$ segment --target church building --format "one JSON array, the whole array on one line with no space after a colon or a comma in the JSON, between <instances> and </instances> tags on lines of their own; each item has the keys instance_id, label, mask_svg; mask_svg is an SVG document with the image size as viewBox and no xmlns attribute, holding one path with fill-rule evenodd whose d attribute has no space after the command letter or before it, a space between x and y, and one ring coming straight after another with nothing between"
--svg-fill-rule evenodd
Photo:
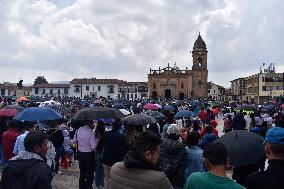
<instances>
[{"instance_id":1,"label":"church building","mask_svg":"<svg viewBox=\"0 0 284 189\"><path fill-rule=\"evenodd\" d=\"M178 99L199 98L206 98L208 95L208 83L207 54L208 52L205 43L199 33L199 35L193 46L192 55L193 60L192 70L189 70L186 66L186 69L182 70L178 68L176 64L172 67L168 64L168 66L164 68L160 68L156 70L150 68L150 72L148 75L148 81L149 97L154 99L159 97L169 99L174 98Z\"/></svg>"}]
</instances>

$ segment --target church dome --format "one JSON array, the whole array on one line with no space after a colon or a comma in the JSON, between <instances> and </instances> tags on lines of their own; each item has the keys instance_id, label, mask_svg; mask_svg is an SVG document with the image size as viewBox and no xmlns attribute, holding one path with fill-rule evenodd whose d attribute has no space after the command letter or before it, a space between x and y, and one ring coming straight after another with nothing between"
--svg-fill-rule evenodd
<instances>
[{"instance_id":1,"label":"church dome","mask_svg":"<svg viewBox=\"0 0 284 189\"><path fill-rule=\"evenodd\" d=\"M206 49L206 45L201 36L199 32L199 34L197 40L195 41L193 49Z\"/></svg>"}]
</instances>

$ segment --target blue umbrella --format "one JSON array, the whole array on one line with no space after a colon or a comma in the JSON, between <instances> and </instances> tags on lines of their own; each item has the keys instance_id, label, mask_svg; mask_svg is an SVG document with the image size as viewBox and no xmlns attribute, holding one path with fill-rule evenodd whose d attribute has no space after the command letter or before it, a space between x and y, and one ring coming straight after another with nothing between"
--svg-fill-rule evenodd
<instances>
[{"instance_id":1,"label":"blue umbrella","mask_svg":"<svg viewBox=\"0 0 284 189\"><path fill-rule=\"evenodd\" d=\"M38 121L55 120L61 119L62 117L61 115L52 109L48 107L32 107L20 112L15 116L14 115L14 119L24 121L31 121L33 122Z\"/></svg>"},{"instance_id":2,"label":"blue umbrella","mask_svg":"<svg viewBox=\"0 0 284 189\"><path fill-rule=\"evenodd\" d=\"M193 117L197 115L193 114L195 113L188 110L181 110L175 114L174 118L178 118L189 117Z\"/></svg>"},{"instance_id":3,"label":"blue umbrella","mask_svg":"<svg viewBox=\"0 0 284 189\"><path fill-rule=\"evenodd\" d=\"M114 103L112 107L116 109L125 109L125 105L122 103L117 102L115 103Z\"/></svg>"},{"instance_id":4,"label":"blue umbrella","mask_svg":"<svg viewBox=\"0 0 284 189\"><path fill-rule=\"evenodd\" d=\"M165 105L164 107L163 105L163 109L167 111L174 111L175 110L174 107L173 107L169 105Z\"/></svg>"}]
</instances>

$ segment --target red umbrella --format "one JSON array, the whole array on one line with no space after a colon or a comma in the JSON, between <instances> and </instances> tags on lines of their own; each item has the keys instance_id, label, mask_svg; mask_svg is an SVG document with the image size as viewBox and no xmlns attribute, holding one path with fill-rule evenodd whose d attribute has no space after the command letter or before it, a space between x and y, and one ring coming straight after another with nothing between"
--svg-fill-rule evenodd
<instances>
[{"instance_id":1,"label":"red umbrella","mask_svg":"<svg viewBox=\"0 0 284 189\"><path fill-rule=\"evenodd\" d=\"M143 106L145 107L142 108L149 110L158 110L158 107L155 105L151 103L149 103Z\"/></svg>"},{"instance_id":2,"label":"red umbrella","mask_svg":"<svg viewBox=\"0 0 284 189\"><path fill-rule=\"evenodd\" d=\"M5 117L11 117L15 116L18 112L16 109L0 109L0 116Z\"/></svg>"}]
</instances>

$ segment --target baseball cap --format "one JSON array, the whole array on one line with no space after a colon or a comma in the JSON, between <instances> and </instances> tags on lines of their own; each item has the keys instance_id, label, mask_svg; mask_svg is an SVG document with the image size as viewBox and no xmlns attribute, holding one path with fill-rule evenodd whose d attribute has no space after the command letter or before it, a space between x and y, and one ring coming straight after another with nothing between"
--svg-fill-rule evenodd
<instances>
[{"instance_id":1,"label":"baseball cap","mask_svg":"<svg viewBox=\"0 0 284 189\"><path fill-rule=\"evenodd\" d=\"M269 129L266 134L265 142L267 142L275 144L283 144L284 146L284 128L279 127L276 127Z\"/></svg>"}]
</instances>

